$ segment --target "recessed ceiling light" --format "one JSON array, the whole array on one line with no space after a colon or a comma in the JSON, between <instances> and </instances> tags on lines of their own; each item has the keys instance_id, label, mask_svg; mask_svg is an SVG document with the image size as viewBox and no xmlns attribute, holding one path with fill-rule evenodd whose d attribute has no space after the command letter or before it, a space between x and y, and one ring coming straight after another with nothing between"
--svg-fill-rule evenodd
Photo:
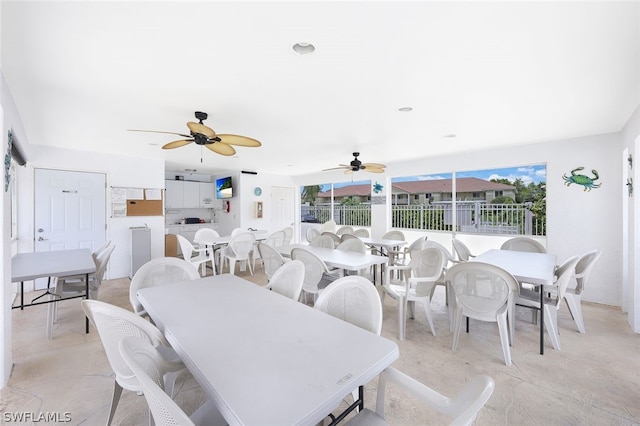
<instances>
[{"instance_id":1,"label":"recessed ceiling light","mask_svg":"<svg viewBox=\"0 0 640 426\"><path fill-rule=\"evenodd\" d=\"M402 107L398 109L398 111L403 112L409 112L413 110L413 108L411 107Z\"/></svg>"},{"instance_id":2,"label":"recessed ceiling light","mask_svg":"<svg viewBox=\"0 0 640 426\"><path fill-rule=\"evenodd\" d=\"M315 51L315 47L312 44L308 43L297 43L292 46L294 51L302 55L302 54L306 54L311 53Z\"/></svg>"},{"instance_id":3,"label":"recessed ceiling light","mask_svg":"<svg viewBox=\"0 0 640 426\"><path fill-rule=\"evenodd\" d=\"M148 143L148 145L152 146L156 146L159 144L157 143Z\"/></svg>"},{"instance_id":4,"label":"recessed ceiling light","mask_svg":"<svg viewBox=\"0 0 640 426\"><path fill-rule=\"evenodd\" d=\"M443 136L446 138L455 138L456 136L456 134L447 134Z\"/></svg>"}]
</instances>

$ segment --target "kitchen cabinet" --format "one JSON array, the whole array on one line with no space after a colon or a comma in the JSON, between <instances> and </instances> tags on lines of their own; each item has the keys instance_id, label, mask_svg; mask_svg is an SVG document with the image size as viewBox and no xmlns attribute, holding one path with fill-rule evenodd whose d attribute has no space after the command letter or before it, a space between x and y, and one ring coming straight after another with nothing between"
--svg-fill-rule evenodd
<instances>
[{"instance_id":1,"label":"kitchen cabinet","mask_svg":"<svg viewBox=\"0 0 640 426\"><path fill-rule=\"evenodd\" d=\"M204 182L178 181L176 180L165 180L165 208L213 208L215 197L215 187L214 183Z\"/></svg>"},{"instance_id":2,"label":"kitchen cabinet","mask_svg":"<svg viewBox=\"0 0 640 426\"><path fill-rule=\"evenodd\" d=\"M165 208L182 208L183 200L183 195L184 181L170 180L165 180Z\"/></svg>"},{"instance_id":3,"label":"kitchen cabinet","mask_svg":"<svg viewBox=\"0 0 640 426\"><path fill-rule=\"evenodd\" d=\"M183 208L200 208L200 196L199 194L200 182L193 182L185 181L183 189Z\"/></svg>"},{"instance_id":4,"label":"kitchen cabinet","mask_svg":"<svg viewBox=\"0 0 640 426\"><path fill-rule=\"evenodd\" d=\"M216 223L202 223L198 224L184 224L166 225L166 234L178 234L183 236L189 240L192 244L196 233L199 229L204 228L211 228L216 229L219 225ZM178 253L181 254L181 251L178 245Z\"/></svg>"},{"instance_id":5,"label":"kitchen cabinet","mask_svg":"<svg viewBox=\"0 0 640 426\"><path fill-rule=\"evenodd\" d=\"M214 208L215 192L215 184L208 182L199 182L199 188L200 208Z\"/></svg>"}]
</instances>

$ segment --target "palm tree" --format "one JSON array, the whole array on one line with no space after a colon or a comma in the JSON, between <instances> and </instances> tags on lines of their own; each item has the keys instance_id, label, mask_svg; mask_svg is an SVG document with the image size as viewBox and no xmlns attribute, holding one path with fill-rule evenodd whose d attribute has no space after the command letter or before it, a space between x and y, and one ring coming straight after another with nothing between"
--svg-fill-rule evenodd
<instances>
[{"instance_id":1,"label":"palm tree","mask_svg":"<svg viewBox=\"0 0 640 426\"><path fill-rule=\"evenodd\" d=\"M318 193L321 192L322 188L321 185L312 185L308 186L304 186L301 196L303 203L308 202L310 206L314 206L317 198Z\"/></svg>"}]
</instances>

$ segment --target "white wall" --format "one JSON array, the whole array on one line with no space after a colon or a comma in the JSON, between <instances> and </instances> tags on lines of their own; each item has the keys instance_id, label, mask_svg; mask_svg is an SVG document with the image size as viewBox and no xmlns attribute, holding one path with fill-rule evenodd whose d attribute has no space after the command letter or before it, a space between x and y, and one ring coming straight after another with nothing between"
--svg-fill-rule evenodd
<instances>
[{"instance_id":1,"label":"white wall","mask_svg":"<svg viewBox=\"0 0 640 426\"><path fill-rule=\"evenodd\" d=\"M11 351L12 329L12 312L9 307L12 300L11 272L10 268L11 256L17 252L17 243L11 239L10 229L11 225L10 214L10 197L3 191L0 204L2 243L0 250L0 275L2 279L2 287L0 291L0 305L2 309L0 316L0 388L5 386L9 378L13 363ZM28 155L28 141L21 120L11 93L1 72L0 73L0 124L2 147L0 151L4 158L8 141L8 130L12 130L14 137L14 143L18 142L23 154ZM3 6L0 1L0 12Z\"/></svg>"},{"instance_id":2,"label":"white wall","mask_svg":"<svg viewBox=\"0 0 640 426\"><path fill-rule=\"evenodd\" d=\"M640 252L640 160L638 156L640 152L640 105L634 113L621 132L622 145L633 158L633 167L627 171L635 184L634 195L625 203L626 209L621 216L625 226L626 234L622 234L623 264L623 302L622 307L628 314L628 321L634 331L640 334L640 262L636 258L635 254Z\"/></svg>"},{"instance_id":3,"label":"white wall","mask_svg":"<svg viewBox=\"0 0 640 426\"><path fill-rule=\"evenodd\" d=\"M74 150L66 150L42 146L32 146L32 154L26 167L18 168L17 180L19 197L18 212L20 220L18 225L19 243L18 252L30 252L34 250L34 168L48 168L77 171L105 173L107 178L107 239L112 241L116 247L111 257L106 275L107 279L126 277L130 275L131 237L129 227L148 225L151 229L151 258L164 256L164 216L150 216L111 218L111 187L156 188L164 188L164 161L156 159L140 158L103 154L98 155L94 153Z\"/></svg>"},{"instance_id":4,"label":"white wall","mask_svg":"<svg viewBox=\"0 0 640 426\"><path fill-rule=\"evenodd\" d=\"M273 186L282 187L298 188L291 177L286 176L266 174L258 172L257 175L242 173L239 176L240 185L241 219L242 228L266 229L270 232L277 231L272 223L271 210L271 194ZM263 218L256 218L255 203L259 201L263 202ZM259 186L262 190L261 196L255 195L254 189ZM296 205L296 211L299 211L299 205Z\"/></svg>"}]
</instances>

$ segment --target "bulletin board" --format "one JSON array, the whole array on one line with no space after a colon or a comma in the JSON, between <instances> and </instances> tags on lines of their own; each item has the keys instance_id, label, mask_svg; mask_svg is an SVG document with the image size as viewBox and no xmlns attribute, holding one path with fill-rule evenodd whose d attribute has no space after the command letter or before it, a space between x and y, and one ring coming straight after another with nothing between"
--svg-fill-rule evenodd
<instances>
[{"instance_id":1,"label":"bulletin board","mask_svg":"<svg viewBox=\"0 0 640 426\"><path fill-rule=\"evenodd\" d=\"M139 188L111 187L111 197L112 217L145 216L163 216L163 189L147 188Z\"/></svg>"}]
</instances>

